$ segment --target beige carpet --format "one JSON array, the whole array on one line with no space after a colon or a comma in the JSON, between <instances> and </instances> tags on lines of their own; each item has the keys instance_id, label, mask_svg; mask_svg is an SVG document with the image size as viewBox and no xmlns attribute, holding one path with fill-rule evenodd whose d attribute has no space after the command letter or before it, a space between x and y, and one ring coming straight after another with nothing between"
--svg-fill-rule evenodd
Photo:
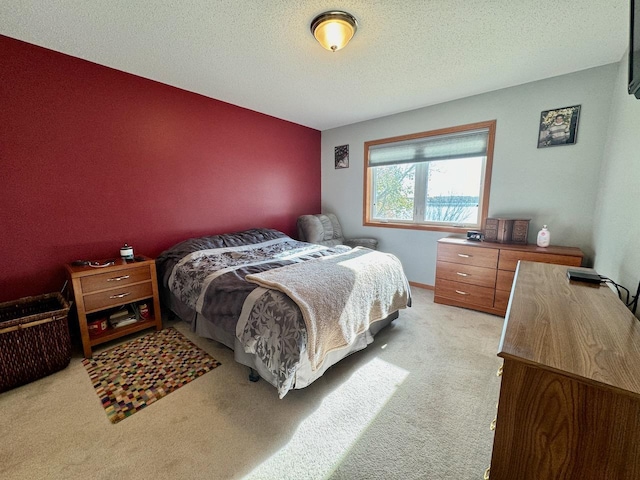
<instances>
[{"instance_id":1,"label":"beige carpet","mask_svg":"<svg viewBox=\"0 0 640 480\"><path fill-rule=\"evenodd\" d=\"M179 479L327 479L479 479L490 462L492 435L488 427L494 416L499 387L495 373L500 363L496 355L503 319L467 310L433 304L431 291L414 288L414 307L401 312L400 318L379 334L370 348L346 358L308 388L291 392L280 401L275 388L263 381L254 384L247 380L248 369L234 362L232 352L219 344L193 336L180 322L174 326L223 364L212 374L203 376L115 426L106 417L78 355L67 369L31 384L0 394L0 478L5 479Z\"/></svg>"}]
</instances>

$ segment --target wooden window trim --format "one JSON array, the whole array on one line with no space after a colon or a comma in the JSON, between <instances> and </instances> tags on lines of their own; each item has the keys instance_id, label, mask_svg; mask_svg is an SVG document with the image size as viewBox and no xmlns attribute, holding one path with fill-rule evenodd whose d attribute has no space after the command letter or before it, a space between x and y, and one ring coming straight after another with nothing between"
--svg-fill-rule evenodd
<instances>
[{"instance_id":1,"label":"wooden window trim","mask_svg":"<svg viewBox=\"0 0 640 480\"><path fill-rule=\"evenodd\" d=\"M368 141L364 143L364 178L363 225L376 227L436 231L455 233L463 233L469 230L469 227L460 227L440 225L397 222L386 222L374 221L370 219L371 196L370 191L372 187L372 169L368 166L369 160L369 148L374 145L384 144L461 132L470 130L487 129L489 133L488 138L481 213L481 228L484 229L488 211L493 161L493 155L495 139L496 120L491 120L435 130Z\"/></svg>"}]
</instances>

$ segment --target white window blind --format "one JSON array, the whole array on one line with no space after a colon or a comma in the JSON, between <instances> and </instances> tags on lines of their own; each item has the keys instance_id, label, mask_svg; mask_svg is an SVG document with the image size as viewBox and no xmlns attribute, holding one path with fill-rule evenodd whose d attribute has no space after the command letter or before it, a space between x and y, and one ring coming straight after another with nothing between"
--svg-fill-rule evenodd
<instances>
[{"instance_id":1,"label":"white window blind","mask_svg":"<svg viewBox=\"0 0 640 480\"><path fill-rule=\"evenodd\" d=\"M444 160L480 157L486 156L488 146L489 132L488 128L479 130L460 132L444 135L425 137L403 141L369 146L369 167L373 167Z\"/></svg>"}]
</instances>

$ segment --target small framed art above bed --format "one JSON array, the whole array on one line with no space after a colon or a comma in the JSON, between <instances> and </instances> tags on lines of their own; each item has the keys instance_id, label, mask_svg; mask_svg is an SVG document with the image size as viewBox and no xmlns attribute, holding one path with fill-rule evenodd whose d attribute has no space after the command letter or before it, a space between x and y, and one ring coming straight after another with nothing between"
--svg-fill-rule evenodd
<instances>
[{"instance_id":1,"label":"small framed art above bed","mask_svg":"<svg viewBox=\"0 0 640 480\"><path fill-rule=\"evenodd\" d=\"M373 341L373 336L398 316L398 311L410 305L410 289L399 260L394 255L359 247L354 249L344 246L328 247L297 241L278 231L269 229L252 229L246 231L191 239L180 243L163 252L156 260L163 303L180 318L188 323L198 335L215 340L234 350L235 360L257 371L260 376L276 387L281 398L291 389L303 388L321 376L329 367L350 354L364 348Z\"/></svg>"}]
</instances>

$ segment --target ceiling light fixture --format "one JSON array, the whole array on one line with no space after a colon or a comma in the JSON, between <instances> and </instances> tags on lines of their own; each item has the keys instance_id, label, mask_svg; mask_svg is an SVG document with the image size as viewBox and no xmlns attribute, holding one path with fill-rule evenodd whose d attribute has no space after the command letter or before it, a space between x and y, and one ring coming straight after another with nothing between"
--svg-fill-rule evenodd
<instances>
[{"instance_id":1,"label":"ceiling light fixture","mask_svg":"<svg viewBox=\"0 0 640 480\"><path fill-rule=\"evenodd\" d=\"M326 49L334 52L345 47L354 35L357 29L357 22L355 16L343 11L327 11L315 17L311 24L311 32L319 43Z\"/></svg>"}]
</instances>

